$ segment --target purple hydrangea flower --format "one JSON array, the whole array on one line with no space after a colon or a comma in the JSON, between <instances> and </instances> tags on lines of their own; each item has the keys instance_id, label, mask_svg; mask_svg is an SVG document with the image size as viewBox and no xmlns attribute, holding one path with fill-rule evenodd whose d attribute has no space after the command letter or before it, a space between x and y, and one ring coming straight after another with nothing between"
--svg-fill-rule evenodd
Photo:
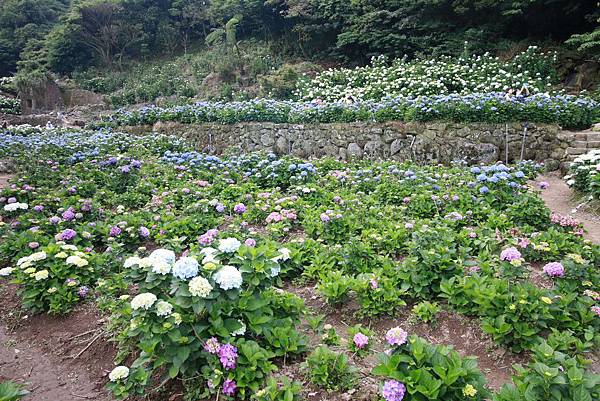
<instances>
[{"instance_id":1,"label":"purple hydrangea flower","mask_svg":"<svg viewBox=\"0 0 600 401\"><path fill-rule=\"evenodd\" d=\"M10 197L7 202L9 203L7 204L12 204L17 202L17 199L14 197Z\"/></svg>"},{"instance_id":2,"label":"purple hydrangea flower","mask_svg":"<svg viewBox=\"0 0 600 401\"><path fill-rule=\"evenodd\" d=\"M563 265L559 262L550 262L543 267L543 271L549 276L554 277L563 277L565 273L565 270Z\"/></svg>"},{"instance_id":3,"label":"purple hydrangea flower","mask_svg":"<svg viewBox=\"0 0 600 401\"><path fill-rule=\"evenodd\" d=\"M233 209L235 213L240 214L241 214L245 213L247 209L245 205L243 203L239 203L235 205Z\"/></svg>"},{"instance_id":4,"label":"purple hydrangea flower","mask_svg":"<svg viewBox=\"0 0 600 401\"><path fill-rule=\"evenodd\" d=\"M225 209L224 205L219 203L215 206L215 210L219 213L223 213Z\"/></svg>"},{"instance_id":5,"label":"purple hydrangea flower","mask_svg":"<svg viewBox=\"0 0 600 401\"><path fill-rule=\"evenodd\" d=\"M28 245L30 249L36 249L41 245L37 242L30 242Z\"/></svg>"},{"instance_id":6,"label":"purple hydrangea flower","mask_svg":"<svg viewBox=\"0 0 600 401\"><path fill-rule=\"evenodd\" d=\"M235 395L237 388L236 382L234 380L228 379L224 381L222 390L223 394L230 396L231 396Z\"/></svg>"},{"instance_id":7,"label":"purple hydrangea flower","mask_svg":"<svg viewBox=\"0 0 600 401\"><path fill-rule=\"evenodd\" d=\"M89 292L89 288L86 286L81 286L80 288L79 286L78 293L77 291L79 297L84 298L86 297Z\"/></svg>"},{"instance_id":8,"label":"purple hydrangea flower","mask_svg":"<svg viewBox=\"0 0 600 401\"><path fill-rule=\"evenodd\" d=\"M121 172L126 174L130 172L130 166L128 165L124 165L126 166L121 167Z\"/></svg>"},{"instance_id":9,"label":"purple hydrangea flower","mask_svg":"<svg viewBox=\"0 0 600 401\"><path fill-rule=\"evenodd\" d=\"M230 344L224 344L219 347L218 351L218 355L221 363L224 368L228 370L235 369L238 355L236 347Z\"/></svg>"},{"instance_id":10,"label":"purple hydrangea flower","mask_svg":"<svg viewBox=\"0 0 600 401\"><path fill-rule=\"evenodd\" d=\"M75 214L71 207L62 214L62 218L67 221L70 221L74 219L75 218Z\"/></svg>"},{"instance_id":11,"label":"purple hydrangea flower","mask_svg":"<svg viewBox=\"0 0 600 401\"><path fill-rule=\"evenodd\" d=\"M330 221L330 216L326 213L322 213L320 216L321 221L326 223Z\"/></svg>"},{"instance_id":12,"label":"purple hydrangea flower","mask_svg":"<svg viewBox=\"0 0 600 401\"><path fill-rule=\"evenodd\" d=\"M504 261L510 261L508 262L515 260L520 259L522 255L521 254L516 248L512 247L511 247L502 251L500 255L500 259Z\"/></svg>"},{"instance_id":13,"label":"purple hydrangea flower","mask_svg":"<svg viewBox=\"0 0 600 401\"><path fill-rule=\"evenodd\" d=\"M256 242L255 240L251 238L247 238L244 242L245 245L249 247L254 247L256 246Z\"/></svg>"},{"instance_id":14,"label":"purple hydrangea flower","mask_svg":"<svg viewBox=\"0 0 600 401\"><path fill-rule=\"evenodd\" d=\"M406 392L406 388L404 384L399 382L395 380L385 380L383 387L382 394L385 401L400 401L403 399Z\"/></svg>"},{"instance_id":15,"label":"purple hydrangea flower","mask_svg":"<svg viewBox=\"0 0 600 401\"><path fill-rule=\"evenodd\" d=\"M110 228L109 235L111 237L115 237L119 236L122 232L121 228L117 226L114 226Z\"/></svg>"},{"instance_id":16,"label":"purple hydrangea flower","mask_svg":"<svg viewBox=\"0 0 600 401\"><path fill-rule=\"evenodd\" d=\"M56 216L53 216L49 218L49 222L52 224L57 224L61 222L61 221L60 217Z\"/></svg>"},{"instance_id":17,"label":"purple hydrangea flower","mask_svg":"<svg viewBox=\"0 0 600 401\"><path fill-rule=\"evenodd\" d=\"M37 205L33 207L34 211L38 212L42 212L44 210L44 206L40 205Z\"/></svg>"},{"instance_id":18,"label":"purple hydrangea flower","mask_svg":"<svg viewBox=\"0 0 600 401\"><path fill-rule=\"evenodd\" d=\"M74 230L70 229L66 229L60 234L60 238L65 241L68 241L73 239L77 234Z\"/></svg>"},{"instance_id":19,"label":"purple hydrangea flower","mask_svg":"<svg viewBox=\"0 0 600 401\"><path fill-rule=\"evenodd\" d=\"M144 226L141 226L139 229L139 235L143 238L147 238L150 236L150 232L148 228Z\"/></svg>"}]
</instances>

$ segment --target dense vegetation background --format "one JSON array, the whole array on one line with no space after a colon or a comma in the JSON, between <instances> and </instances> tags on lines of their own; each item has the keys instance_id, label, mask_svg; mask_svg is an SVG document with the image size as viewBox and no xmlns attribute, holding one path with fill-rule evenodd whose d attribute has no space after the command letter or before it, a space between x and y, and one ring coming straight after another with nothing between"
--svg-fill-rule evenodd
<instances>
[{"instance_id":1,"label":"dense vegetation background","mask_svg":"<svg viewBox=\"0 0 600 401\"><path fill-rule=\"evenodd\" d=\"M209 97L230 98L240 89L260 82L260 91L268 91L278 97L289 97L298 74L316 69L308 61L322 66L367 64L373 56L407 57L449 55L490 52L510 55L532 43L565 50L571 59L582 61L600 58L600 7L596 1L565 0L220 0L3 0L0 5L0 76L15 74L24 82L52 73L76 78L83 87L105 93L122 92L113 100L117 103L151 100L156 94L193 96L199 89L193 82L202 82L215 72L219 81L218 90ZM130 89L147 85L150 78L157 82L152 88Z\"/></svg>"}]
</instances>

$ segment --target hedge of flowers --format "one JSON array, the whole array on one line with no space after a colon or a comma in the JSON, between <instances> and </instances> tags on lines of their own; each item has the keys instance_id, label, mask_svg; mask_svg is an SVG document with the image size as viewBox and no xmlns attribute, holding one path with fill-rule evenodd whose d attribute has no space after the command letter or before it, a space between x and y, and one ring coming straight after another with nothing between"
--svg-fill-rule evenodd
<instances>
[{"instance_id":1,"label":"hedge of flowers","mask_svg":"<svg viewBox=\"0 0 600 401\"><path fill-rule=\"evenodd\" d=\"M506 92L513 87L514 93L526 86L531 93L546 92L558 80L553 66L556 60L556 54L541 52L538 47L533 46L516 55L510 60L504 61L487 53L480 55L466 55L456 58L444 56L433 59L418 59L410 61L403 59L397 59L389 63L385 56L373 57L371 64L365 67L332 69L327 70L310 79L301 80L294 94L300 99L309 101L317 99L329 102L342 101L346 99L377 100L399 96L410 97L455 94L467 94L487 92Z\"/></svg>"},{"instance_id":2,"label":"hedge of flowers","mask_svg":"<svg viewBox=\"0 0 600 401\"><path fill-rule=\"evenodd\" d=\"M583 155L577 157L570 166L568 174L564 178L569 186L583 193L587 194L593 199L600 199L600 150L594 149Z\"/></svg>"},{"instance_id":3,"label":"hedge of flowers","mask_svg":"<svg viewBox=\"0 0 600 401\"><path fill-rule=\"evenodd\" d=\"M109 327L120 350L107 386L120 398L141 394L177 379L189 399L202 398L272 400L299 400L302 384L273 374L278 366L298 362L311 384L333 391L354 389L361 382L353 361L376 353L379 362L370 374L381 379L380 396L387 401L412 400L587 400L600 398L600 377L590 372L588 356L600 345L600 247L582 238L582 226L572 218L550 213L536 192L547 185L530 186L541 166L528 162L510 167L502 164L467 166L459 161L449 166L422 166L393 162L341 162L330 159L310 161L266 154L220 157L199 154L179 139L159 135L135 136L106 131L48 130L32 127L9 128L0 135L0 158L12 157L19 173L0 194L0 278L17 284L24 307L36 312L67 313L79 303L94 300L111 317ZM462 357L450 347L431 344L400 326L379 332L357 323L341 334L327 321L313 315L289 288L300 282L311 283L321 299L343 312L350 303L358 306L354 320L363 322L410 311L415 319L431 322L442 308L478 319L484 332L507 352L531 354L531 363L515 367L514 382L493 393L472 357ZM531 278L543 275L546 286Z\"/></svg>"},{"instance_id":4,"label":"hedge of flowers","mask_svg":"<svg viewBox=\"0 0 600 401\"><path fill-rule=\"evenodd\" d=\"M0 113L9 114L20 114L20 100L15 98L0 95Z\"/></svg>"},{"instance_id":5,"label":"hedge of flowers","mask_svg":"<svg viewBox=\"0 0 600 401\"><path fill-rule=\"evenodd\" d=\"M147 106L134 111L118 110L113 114L91 124L92 128L113 127L128 125L153 124L159 121L174 121L182 123L193 123L216 122L227 124L242 122L311 123L353 122L358 121L428 121L439 120L461 122L480 122L499 123L517 121L527 121L541 123L557 123L566 128L577 128L588 127L594 122L600 120L600 107L596 101L590 98L567 95L538 94L526 97L518 96L507 98L500 92L461 95L455 94L411 97L402 96L378 101L360 101L349 103L343 101L322 103L318 102L301 102L260 99L238 102L199 102L194 104L165 108Z\"/></svg>"}]
</instances>

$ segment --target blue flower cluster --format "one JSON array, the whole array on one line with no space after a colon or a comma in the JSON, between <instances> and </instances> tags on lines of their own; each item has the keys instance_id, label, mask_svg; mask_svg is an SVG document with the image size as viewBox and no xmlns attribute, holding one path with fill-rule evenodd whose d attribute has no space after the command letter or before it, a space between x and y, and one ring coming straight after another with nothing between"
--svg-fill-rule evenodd
<instances>
[{"instance_id":1,"label":"blue flower cluster","mask_svg":"<svg viewBox=\"0 0 600 401\"><path fill-rule=\"evenodd\" d=\"M567 128L578 128L590 126L593 122L600 119L600 104L591 98L560 94L537 94L530 96L508 96L501 92L462 95L456 94L429 96L385 98L381 101L333 102L310 102L281 101L266 99L257 99L239 102L199 102L194 104L165 108L147 106L134 111L118 110L112 115L92 125L113 127L124 125L152 124L158 121L177 121L183 123L217 122L230 124L240 122L319 123L363 121L413 121L444 120L462 122L470 122L475 121L497 123L512 121L528 121L542 123L558 123Z\"/></svg>"}]
</instances>

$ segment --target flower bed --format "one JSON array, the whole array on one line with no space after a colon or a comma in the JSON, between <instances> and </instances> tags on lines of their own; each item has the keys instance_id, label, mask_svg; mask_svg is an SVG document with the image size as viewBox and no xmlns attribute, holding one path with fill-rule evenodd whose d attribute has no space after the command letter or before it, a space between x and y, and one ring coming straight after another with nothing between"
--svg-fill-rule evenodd
<instances>
[{"instance_id":1,"label":"flower bed","mask_svg":"<svg viewBox=\"0 0 600 401\"><path fill-rule=\"evenodd\" d=\"M593 399L600 397L600 380L588 369L586 357L600 344L600 300L599 247L583 239L578 221L550 213L529 183L541 166L528 162L513 166L498 164L469 167L463 164L422 166L393 162L341 162L327 158L310 162L266 153L221 158L197 153L179 139L158 135L134 136L107 131L49 130L20 126L0 134L0 157L12 157L20 174L0 194L0 276L17 284L25 309L64 315L79 303L95 301L110 318L109 328L120 350L108 386L118 398L150 393L162 383L177 383L190 399L212 397L222 399L297 400L303 389L298 376L281 378L273 374L278 367L295 366L307 381L328 391L347 391L379 379L378 394L386 400L452 400ZM513 383L493 393L472 357L462 357L448 346L431 344L414 334L408 326L385 330L372 323L407 312L416 321L434 322L442 309L472 317L496 345L507 353L532 353L531 363L516 367ZM328 323L332 316L316 316L292 290L300 283L309 283L318 298L351 323L346 333ZM376 367L357 373L357 365L374 353L380 360ZM542 275L548 284L541 286L532 278Z\"/></svg>"},{"instance_id":2,"label":"flower bed","mask_svg":"<svg viewBox=\"0 0 600 401\"><path fill-rule=\"evenodd\" d=\"M556 95L538 94L527 97L516 97L506 98L503 93L474 93L467 95L444 95L413 97L398 97L380 101L336 102L327 103L282 101L261 99L241 102L201 102L191 105L163 108L152 106L132 111L120 110L91 125L95 127L115 127L127 125L153 124L159 121L173 121L184 123L220 122L226 124L252 121L282 123L321 123L367 121L429 121L480 122L499 123L517 121L526 121L538 123L557 123L566 128L585 128L600 119L600 107L597 102L589 98L566 95Z\"/></svg>"},{"instance_id":3,"label":"flower bed","mask_svg":"<svg viewBox=\"0 0 600 401\"><path fill-rule=\"evenodd\" d=\"M11 114L19 114L20 112L20 100L15 98L12 98L0 95L0 113Z\"/></svg>"},{"instance_id":4,"label":"flower bed","mask_svg":"<svg viewBox=\"0 0 600 401\"><path fill-rule=\"evenodd\" d=\"M554 69L556 54L540 52L536 46L531 46L527 50L516 55L510 60L504 61L487 53L480 55L467 55L456 58L444 56L433 59L417 59L410 61L403 59L395 59L390 64L384 56L372 59L371 65L351 69L345 68L327 70L310 79L301 80L295 92L297 98L308 101L319 99L330 102L341 101L349 98L365 100L381 100L389 97L404 96L408 97L456 94L465 95L484 92L506 92L512 88L514 92L525 87L532 93L547 92L557 80L557 75Z\"/></svg>"},{"instance_id":5,"label":"flower bed","mask_svg":"<svg viewBox=\"0 0 600 401\"><path fill-rule=\"evenodd\" d=\"M600 150L595 149L590 151L587 153L576 158L570 166L568 174L564 177L568 185L581 192L589 195L593 199L600 199Z\"/></svg>"}]
</instances>

